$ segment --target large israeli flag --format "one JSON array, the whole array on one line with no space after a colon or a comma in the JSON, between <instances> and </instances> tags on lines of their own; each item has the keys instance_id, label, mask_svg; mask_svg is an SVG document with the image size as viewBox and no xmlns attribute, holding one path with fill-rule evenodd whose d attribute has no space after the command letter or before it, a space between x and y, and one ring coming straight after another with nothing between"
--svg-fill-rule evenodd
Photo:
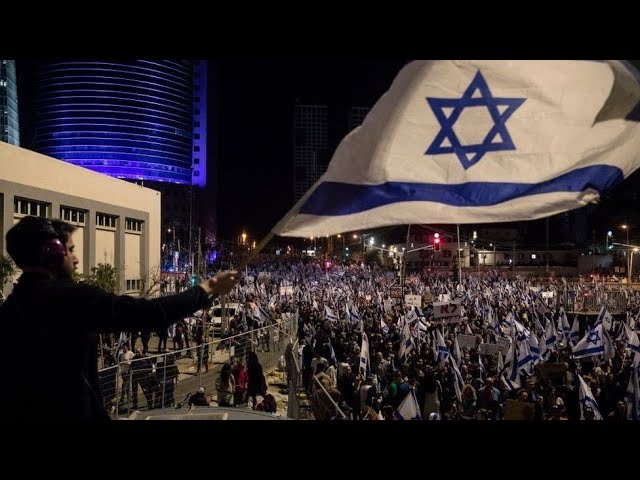
<instances>
[{"instance_id":1,"label":"large israeli flag","mask_svg":"<svg viewBox=\"0 0 640 480\"><path fill-rule=\"evenodd\" d=\"M630 64L620 61L508 61L438 60L411 62L402 69L389 90L372 109L361 126L345 137L337 149L326 172L272 231L277 235L304 237L327 235L385 225L433 223L486 223L537 219L591 204L640 167L640 129L636 107L640 99L638 73Z\"/></svg>"}]
</instances>

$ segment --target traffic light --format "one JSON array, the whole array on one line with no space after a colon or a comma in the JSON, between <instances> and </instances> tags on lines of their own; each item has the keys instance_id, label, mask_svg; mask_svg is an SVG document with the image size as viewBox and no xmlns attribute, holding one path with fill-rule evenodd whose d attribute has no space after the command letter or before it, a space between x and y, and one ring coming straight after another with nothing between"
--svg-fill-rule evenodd
<instances>
[{"instance_id":1,"label":"traffic light","mask_svg":"<svg viewBox=\"0 0 640 480\"><path fill-rule=\"evenodd\" d=\"M434 236L434 251L440 251L441 242L440 241L440 235L437 233L435 233Z\"/></svg>"},{"instance_id":2,"label":"traffic light","mask_svg":"<svg viewBox=\"0 0 640 480\"><path fill-rule=\"evenodd\" d=\"M612 231L608 231L607 233L606 240L606 249L609 250L613 250L613 235Z\"/></svg>"},{"instance_id":3,"label":"traffic light","mask_svg":"<svg viewBox=\"0 0 640 480\"><path fill-rule=\"evenodd\" d=\"M190 285L193 286L197 285L198 283L198 276L194 274L195 275L191 275L190 280Z\"/></svg>"}]
</instances>

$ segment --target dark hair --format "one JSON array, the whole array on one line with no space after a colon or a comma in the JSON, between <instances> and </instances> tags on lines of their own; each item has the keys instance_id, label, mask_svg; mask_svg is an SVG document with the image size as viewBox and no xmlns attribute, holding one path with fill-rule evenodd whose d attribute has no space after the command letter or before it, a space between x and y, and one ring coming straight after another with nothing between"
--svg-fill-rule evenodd
<instances>
[{"instance_id":1,"label":"dark hair","mask_svg":"<svg viewBox=\"0 0 640 480\"><path fill-rule=\"evenodd\" d=\"M229 363L225 363L222 367L220 374L222 384L225 385L230 381L231 367Z\"/></svg>"},{"instance_id":2,"label":"dark hair","mask_svg":"<svg viewBox=\"0 0 640 480\"><path fill-rule=\"evenodd\" d=\"M22 268L26 266L44 266L43 249L47 244L53 240L59 240L64 247L76 227L60 220L53 220L45 218L32 216L28 216L23 218L6 233L6 245L7 251L18 267Z\"/></svg>"}]
</instances>

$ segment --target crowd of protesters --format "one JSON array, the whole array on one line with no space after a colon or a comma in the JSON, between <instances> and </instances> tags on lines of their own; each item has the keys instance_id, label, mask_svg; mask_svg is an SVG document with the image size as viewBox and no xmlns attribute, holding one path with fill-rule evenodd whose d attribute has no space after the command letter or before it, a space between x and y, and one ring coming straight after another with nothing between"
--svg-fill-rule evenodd
<instances>
[{"instance_id":1,"label":"crowd of protesters","mask_svg":"<svg viewBox=\"0 0 640 480\"><path fill-rule=\"evenodd\" d=\"M303 388L309 398L316 419L387 419L497 420L506 419L559 420L637 418L637 399L634 395L640 354L635 325L639 319L640 293L624 289L625 307L619 311L572 312L574 305L560 305L558 290L580 289L584 286L523 277L507 278L499 270L465 275L462 282L455 282L452 276L421 272L407 275L404 294L420 295L420 306L407 305L402 298L391 298L391 288L398 285L397 272L364 265L335 265L328 271L323 262L264 263L251 268L230 297L247 306L239 312L236 323L240 332L277 319L284 312L297 312L299 321L298 337ZM460 302L460 318L440 320L433 317L433 306L439 302ZM611 343L593 343L591 350L574 351L595 333ZM473 345L460 346L460 336L477 339ZM589 289L611 289L605 285L590 283Z\"/></svg>"},{"instance_id":2,"label":"crowd of protesters","mask_svg":"<svg viewBox=\"0 0 640 480\"><path fill-rule=\"evenodd\" d=\"M624 309L573 312L579 305L569 305L559 291L582 290L586 285L521 277L508 278L498 270L465 274L461 282L448 275L420 271L406 276L404 293L420 297L419 305L406 305L404 296L392 299L392 290L400 285L397 272L363 264L333 265L329 271L321 261L291 262L277 260L252 265L226 300L241 305L222 336L234 336L276 322L285 315L298 315L296 364L315 419L363 419L484 420L519 419L544 420L637 419L637 399L634 395L640 354L635 324L640 322L640 293L624 289ZM252 381L253 357L248 357L246 365L241 361L225 365L214 386L219 406L249 405L256 409L271 408L261 367ZM206 314L173 326L174 348L180 348L191 336L199 349L208 349L208 339L202 335L202 322L207 320ZM458 318L434 318L434 305L440 303L460 303ZM263 329L255 339L256 349L267 350L271 341ZM611 287L591 281L587 288L605 298ZM602 338L587 350L575 351L595 333ZM207 368L205 360L197 369Z\"/></svg>"}]
</instances>

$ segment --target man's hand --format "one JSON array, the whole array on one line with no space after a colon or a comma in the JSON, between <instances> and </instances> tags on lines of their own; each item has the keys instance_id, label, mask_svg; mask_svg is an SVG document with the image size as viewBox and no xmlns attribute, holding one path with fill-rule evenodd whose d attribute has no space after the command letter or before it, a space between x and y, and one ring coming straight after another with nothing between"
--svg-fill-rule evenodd
<instances>
[{"instance_id":1,"label":"man's hand","mask_svg":"<svg viewBox=\"0 0 640 480\"><path fill-rule=\"evenodd\" d=\"M223 295L229 292L233 287L241 275L236 271L229 271L220 273L211 278L200 283L201 288L209 295Z\"/></svg>"}]
</instances>

